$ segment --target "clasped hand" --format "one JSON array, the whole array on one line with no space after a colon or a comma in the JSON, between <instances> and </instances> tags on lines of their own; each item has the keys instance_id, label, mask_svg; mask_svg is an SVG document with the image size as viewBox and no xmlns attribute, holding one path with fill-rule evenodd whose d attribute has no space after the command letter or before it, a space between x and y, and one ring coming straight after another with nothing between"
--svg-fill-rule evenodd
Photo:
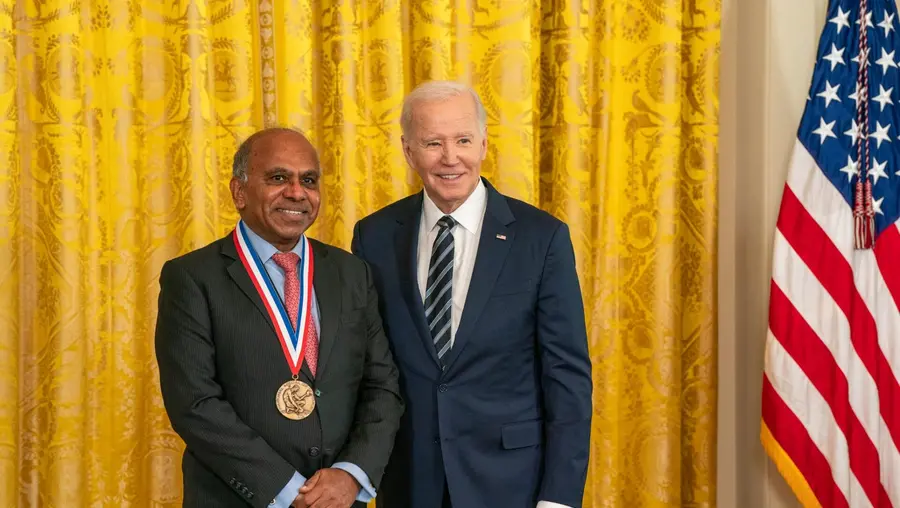
<instances>
[{"instance_id":1,"label":"clasped hand","mask_svg":"<svg viewBox=\"0 0 900 508\"><path fill-rule=\"evenodd\" d=\"M349 508L355 500L359 492L360 486L353 476L341 469L333 468L326 468L318 471L310 478L300 490L298 495L290 506L294 508Z\"/></svg>"}]
</instances>

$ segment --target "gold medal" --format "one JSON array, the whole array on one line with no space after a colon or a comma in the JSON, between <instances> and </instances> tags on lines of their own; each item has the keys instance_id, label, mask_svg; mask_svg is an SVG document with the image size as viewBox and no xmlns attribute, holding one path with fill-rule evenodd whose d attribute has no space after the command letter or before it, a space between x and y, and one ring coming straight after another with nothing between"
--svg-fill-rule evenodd
<instances>
[{"instance_id":1,"label":"gold medal","mask_svg":"<svg viewBox=\"0 0 900 508\"><path fill-rule=\"evenodd\" d=\"M315 398L312 390L310 386L296 379L293 379L284 383L279 389L276 395L276 405L280 413L287 418L294 420L301 420L309 416L315 408Z\"/></svg>"}]
</instances>

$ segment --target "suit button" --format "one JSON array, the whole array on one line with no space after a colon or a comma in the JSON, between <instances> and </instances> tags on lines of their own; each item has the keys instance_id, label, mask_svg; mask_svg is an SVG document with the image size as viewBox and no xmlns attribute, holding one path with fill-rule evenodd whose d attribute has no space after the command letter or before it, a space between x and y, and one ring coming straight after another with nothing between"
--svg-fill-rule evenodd
<instances>
[{"instance_id":1,"label":"suit button","mask_svg":"<svg viewBox=\"0 0 900 508\"><path fill-rule=\"evenodd\" d=\"M247 492L247 499L253 499L254 495L254 493L253 492L249 492L248 494Z\"/></svg>"},{"instance_id":2,"label":"suit button","mask_svg":"<svg viewBox=\"0 0 900 508\"><path fill-rule=\"evenodd\" d=\"M318 389L317 388L314 392L315 396L317 397L321 396L321 391Z\"/></svg>"},{"instance_id":3,"label":"suit button","mask_svg":"<svg viewBox=\"0 0 900 508\"><path fill-rule=\"evenodd\" d=\"M445 393L448 389L448 385L446 384L442 384L440 385L439 386L439 391L443 393L444 391Z\"/></svg>"},{"instance_id":4,"label":"suit button","mask_svg":"<svg viewBox=\"0 0 900 508\"><path fill-rule=\"evenodd\" d=\"M309 454L311 457L315 457L319 455L320 451L320 449L318 447L314 446L309 449Z\"/></svg>"},{"instance_id":5,"label":"suit button","mask_svg":"<svg viewBox=\"0 0 900 508\"><path fill-rule=\"evenodd\" d=\"M433 443L437 445L438 444L440 443L440 440L437 438L436 437L433 441Z\"/></svg>"}]
</instances>

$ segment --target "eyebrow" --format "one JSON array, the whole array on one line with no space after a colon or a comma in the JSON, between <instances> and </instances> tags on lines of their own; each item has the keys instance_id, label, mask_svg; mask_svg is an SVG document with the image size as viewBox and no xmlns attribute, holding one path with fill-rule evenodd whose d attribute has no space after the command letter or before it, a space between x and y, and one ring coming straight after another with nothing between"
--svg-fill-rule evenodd
<instances>
[{"instance_id":1,"label":"eyebrow","mask_svg":"<svg viewBox=\"0 0 900 508\"><path fill-rule=\"evenodd\" d=\"M267 175L272 175L280 173L290 173L293 171L284 167L279 166L275 166L266 170L265 173ZM311 169L299 170L300 177L319 176L320 170L316 168L312 168Z\"/></svg>"},{"instance_id":2,"label":"eyebrow","mask_svg":"<svg viewBox=\"0 0 900 508\"><path fill-rule=\"evenodd\" d=\"M448 137L453 138L473 137L475 135L471 132L460 132ZM426 136L421 139L421 141L430 141L435 140L442 139L441 136Z\"/></svg>"}]
</instances>

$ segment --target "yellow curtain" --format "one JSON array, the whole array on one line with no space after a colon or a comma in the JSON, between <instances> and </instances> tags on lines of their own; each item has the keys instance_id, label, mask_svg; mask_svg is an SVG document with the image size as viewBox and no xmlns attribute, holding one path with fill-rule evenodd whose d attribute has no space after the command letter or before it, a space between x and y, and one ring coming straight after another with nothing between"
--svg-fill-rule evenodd
<instances>
[{"instance_id":1,"label":"yellow curtain","mask_svg":"<svg viewBox=\"0 0 900 508\"><path fill-rule=\"evenodd\" d=\"M716 0L430 0L0 0L0 506L181 506L180 440L171 430L162 407L152 346L159 269L165 260L208 243L231 229L236 219L227 188L231 156L238 142L259 126L288 125L305 129L319 148L324 169L324 209L311 235L347 248L354 221L420 187L401 155L398 117L403 94L425 79L450 78L472 83L484 99L489 119L489 156L482 171L504 193L529 201L570 222L585 299L595 376L595 424L584 507L715 507L716 321L716 175L720 1Z\"/></svg>"}]
</instances>

